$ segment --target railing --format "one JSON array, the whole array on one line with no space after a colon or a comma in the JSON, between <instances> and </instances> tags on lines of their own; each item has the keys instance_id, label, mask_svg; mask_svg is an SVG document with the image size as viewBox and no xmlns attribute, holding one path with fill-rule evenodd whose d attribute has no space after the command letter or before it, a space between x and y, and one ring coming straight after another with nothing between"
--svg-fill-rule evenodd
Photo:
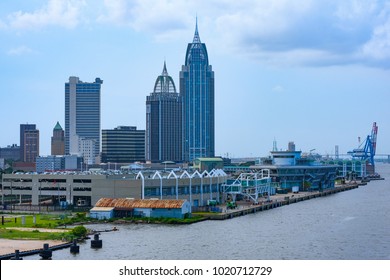
<instances>
[{"instance_id":1,"label":"railing","mask_svg":"<svg viewBox=\"0 0 390 280\"><path fill-rule=\"evenodd\" d=\"M13 205L7 204L9 205L1 205L0 208L2 210L18 212L18 211L27 212L54 212L65 211L82 212L86 212L88 211L92 208L84 206L80 207L71 205L69 205L65 207L58 205Z\"/></svg>"}]
</instances>

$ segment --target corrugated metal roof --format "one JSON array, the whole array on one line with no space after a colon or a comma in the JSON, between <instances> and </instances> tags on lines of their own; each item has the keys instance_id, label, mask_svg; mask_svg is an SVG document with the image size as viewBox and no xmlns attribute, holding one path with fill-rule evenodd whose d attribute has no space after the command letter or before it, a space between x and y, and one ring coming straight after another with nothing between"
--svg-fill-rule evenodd
<instances>
[{"instance_id":1,"label":"corrugated metal roof","mask_svg":"<svg viewBox=\"0 0 390 280\"><path fill-rule=\"evenodd\" d=\"M91 211L103 211L101 212L106 211L111 211L115 208L113 207L95 207L90 210Z\"/></svg>"},{"instance_id":2,"label":"corrugated metal roof","mask_svg":"<svg viewBox=\"0 0 390 280\"><path fill-rule=\"evenodd\" d=\"M111 207L123 209L144 208L181 208L186 200L165 200L143 199L138 199L114 198L102 198L96 203L95 207Z\"/></svg>"}]
</instances>

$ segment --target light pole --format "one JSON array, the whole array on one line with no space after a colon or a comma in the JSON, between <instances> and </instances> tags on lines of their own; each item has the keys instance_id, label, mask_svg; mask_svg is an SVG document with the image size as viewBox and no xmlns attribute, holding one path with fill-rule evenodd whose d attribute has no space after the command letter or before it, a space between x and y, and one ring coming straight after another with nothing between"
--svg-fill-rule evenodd
<instances>
[{"instance_id":1,"label":"light pole","mask_svg":"<svg viewBox=\"0 0 390 280\"><path fill-rule=\"evenodd\" d=\"M73 203L72 196L72 185L70 184L68 184L69 188L69 204L72 205L73 204L72 201Z\"/></svg>"},{"instance_id":2,"label":"light pole","mask_svg":"<svg viewBox=\"0 0 390 280\"><path fill-rule=\"evenodd\" d=\"M13 201L12 186L12 182L13 182L11 179L10 191L11 189L11 204L10 202L11 206L10 204L11 208L11 212L12 214L12 210L13 204L12 206Z\"/></svg>"},{"instance_id":3,"label":"light pole","mask_svg":"<svg viewBox=\"0 0 390 280\"><path fill-rule=\"evenodd\" d=\"M39 209L39 213L41 213L41 191L42 189L41 184L41 180L39 183L39 194L38 199Z\"/></svg>"}]
</instances>

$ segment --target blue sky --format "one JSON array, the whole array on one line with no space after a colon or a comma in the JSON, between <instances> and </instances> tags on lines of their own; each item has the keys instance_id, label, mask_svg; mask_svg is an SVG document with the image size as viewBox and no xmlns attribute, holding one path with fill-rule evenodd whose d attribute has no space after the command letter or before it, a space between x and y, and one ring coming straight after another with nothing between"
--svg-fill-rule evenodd
<instances>
[{"instance_id":1,"label":"blue sky","mask_svg":"<svg viewBox=\"0 0 390 280\"><path fill-rule=\"evenodd\" d=\"M83 81L92 82L97 76L104 80L102 87L102 129L110 129L120 125L133 125L145 130L145 99L153 89L155 80L162 71L165 58L169 73L179 88L179 72L184 61L187 44L192 41L197 14L200 38L207 46L210 63L215 71L216 125L216 154L237 157L267 155L275 138L280 149L286 149L288 141L294 141L298 150L307 151L314 149L321 154L333 154L335 145L339 145L340 153L345 153L358 145L358 137L365 138L370 132L373 121L379 125L377 154L390 153L390 1L361 0L329 1L302 0L298 1L266 1L252 0L242 1L212 0L208 1L90 0L79 1L69 0L0 1L0 105L0 148L19 141L19 124L24 123L36 123L41 134L40 143L41 156L50 154L50 137L57 120L64 127L64 84L70 76L77 76Z\"/></svg>"}]
</instances>

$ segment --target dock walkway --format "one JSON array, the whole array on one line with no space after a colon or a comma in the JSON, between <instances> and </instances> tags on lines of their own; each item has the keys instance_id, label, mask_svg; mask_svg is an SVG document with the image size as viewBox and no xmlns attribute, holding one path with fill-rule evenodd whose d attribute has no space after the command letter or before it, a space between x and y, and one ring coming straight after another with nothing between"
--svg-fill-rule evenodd
<instances>
[{"instance_id":1,"label":"dock walkway","mask_svg":"<svg viewBox=\"0 0 390 280\"><path fill-rule=\"evenodd\" d=\"M246 204L248 205L239 205L239 209L228 209L221 213L216 213L207 217L211 220L223 220L254 213L264 211L302 201L325 196L358 188L360 184L362 185L367 183L358 184L360 183L351 184L340 186L320 192L309 192L293 194L279 194L272 196L272 200L268 202L266 201L260 204L256 205Z\"/></svg>"}]
</instances>

